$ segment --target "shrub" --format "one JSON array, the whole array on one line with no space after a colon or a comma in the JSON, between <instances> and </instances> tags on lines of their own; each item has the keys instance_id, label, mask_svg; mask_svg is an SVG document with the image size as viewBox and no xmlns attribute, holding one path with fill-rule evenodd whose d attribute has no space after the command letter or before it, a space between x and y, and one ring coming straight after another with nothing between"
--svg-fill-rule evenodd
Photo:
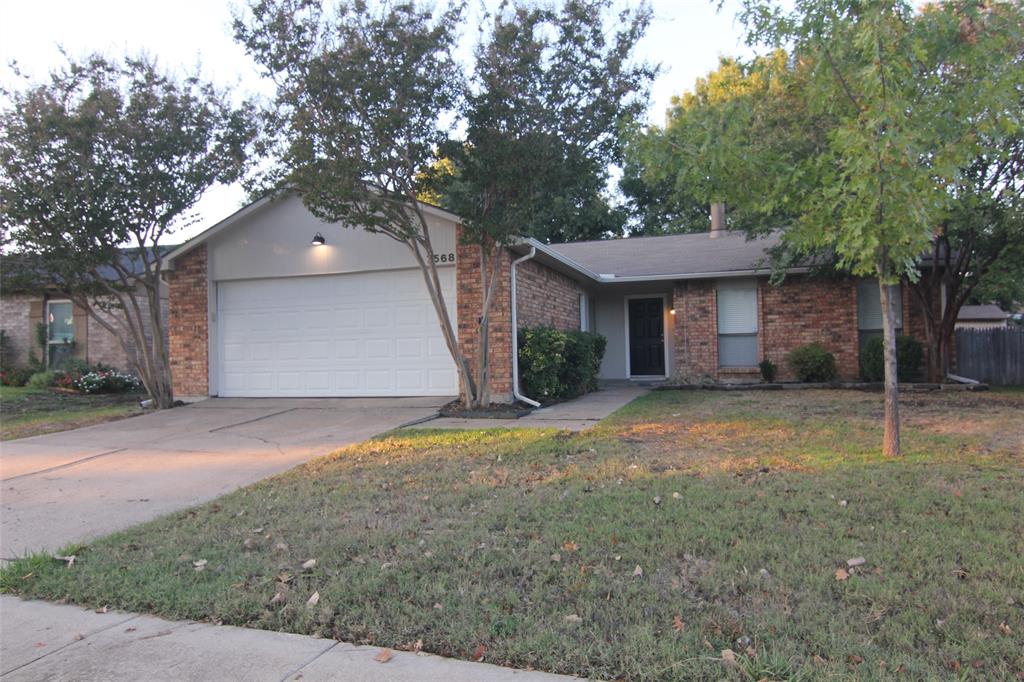
<instances>
[{"instance_id":1,"label":"shrub","mask_svg":"<svg viewBox=\"0 0 1024 682\"><path fill-rule=\"evenodd\" d=\"M60 374L60 373L54 370L46 370L32 374L28 380L26 385L31 388L39 389L44 388L48 388L54 386Z\"/></svg>"},{"instance_id":2,"label":"shrub","mask_svg":"<svg viewBox=\"0 0 1024 682\"><path fill-rule=\"evenodd\" d=\"M0 371L0 381L1 385L18 387L25 386L28 381L35 372L33 369L25 367L14 367Z\"/></svg>"},{"instance_id":3,"label":"shrub","mask_svg":"<svg viewBox=\"0 0 1024 682\"><path fill-rule=\"evenodd\" d=\"M759 367L761 374L763 380L768 383L774 382L777 374L777 366L769 359L765 358L759 363Z\"/></svg>"},{"instance_id":4,"label":"shrub","mask_svg":"<svg viewBox=\"0 0 1024 682\"><path fill-rule=\"evenodd\" d=\"M524 393L542 402L548 402L580 395L596 388L596 378L606 345L604 337L590 332L572 331L566 332L543 326L519 330L519 352L520 376Z\"/></svg>"},{"instance_id":5,"label":"shrub","mask_svg":"<svg viewBox=\"0 0 1024 682\"><path fill-rule=\"evenodd\" d=\"M909 382L918 377L923 357L923 345L916 339L909 336L896 336L897 374L899 382ZM873 337L866 342L861 350L860 361L861 377L866 381L879 382L884 380L884 350L882 337Z\"/></svg>"},{"instance_id":6,"label":"shrub","mask_svg":"<svg viewBox=\"0 0 1024 682\"><path fill-rule=\"evenodd\" d=\"M811 343L793 350L787 357L788 364L801 382L827 382L833 380L837 374L837 369L834 355L828 351L819 343Z\"/></svg>"},{"instance_id":7,"label":"shrub","mask_svg":"<svg viewBox=\"0 0 1024 682\"><path fill-rule=\"evenodd\" d=\"M75 388L87 394L114 393L120 393L138 390L142 385L135 376L114 370L88 372L81 376L74 384Z\"/></svg>"}]
</instances>

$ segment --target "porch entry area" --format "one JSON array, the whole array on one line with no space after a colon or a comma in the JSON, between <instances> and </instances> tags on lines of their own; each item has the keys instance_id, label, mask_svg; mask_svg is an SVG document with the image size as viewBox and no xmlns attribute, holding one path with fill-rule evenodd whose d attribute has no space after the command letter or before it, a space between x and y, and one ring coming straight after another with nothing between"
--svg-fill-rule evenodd
<instances>
[{"instance_id":1,"label":"porch entry area","mask_svg":"<svg viewBox=\"0 0 1024 682\"><path fill-rule=\"evenodd\" d=\"M665 354L665 323L664 316L665 300L663 296L635 296L626 298L626 306L628 363L627 370L629 377L665 376L666 359Z\"/></svg>"}]
</instances>

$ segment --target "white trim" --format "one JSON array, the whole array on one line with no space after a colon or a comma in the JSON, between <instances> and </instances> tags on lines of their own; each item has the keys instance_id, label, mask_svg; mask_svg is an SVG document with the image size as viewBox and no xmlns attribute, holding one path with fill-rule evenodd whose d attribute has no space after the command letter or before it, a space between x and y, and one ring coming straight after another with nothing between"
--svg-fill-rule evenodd
<instances>
[{"instance_id":1,"label":"white trim","mask_svg":"<svg viewBox=\"0 0 1024 682\"><path fill-rule=\"evenodd\" d=\"M589 308L589 296L585 292L581 292L578 297L579 303L580 325L580 330L585 332L590 331Z\"/></svg>"},{"instance_id":2,"label":"white trim","mask_svg":"<svg viewBox=\"0 0 1024 682\"><path fill-rule=\"evenodd\" d=\"M649 293L643 294L624 295L623 299L624 303L625 363L627 378L634 379L669 378L669 345L665 337L668 332L667 317L667 293ZM663 332L662 338L664 357L664 373L660 375L633 375L630 361L630 336L629 313L629 301L633 299L651 299L659 297L662 301Z\"/></svg>"}]
</instances>

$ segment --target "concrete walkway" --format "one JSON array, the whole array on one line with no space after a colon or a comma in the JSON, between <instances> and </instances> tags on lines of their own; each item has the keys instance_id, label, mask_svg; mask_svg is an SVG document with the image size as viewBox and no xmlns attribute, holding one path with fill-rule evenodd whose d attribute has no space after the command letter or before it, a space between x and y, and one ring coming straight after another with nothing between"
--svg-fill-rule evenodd
<instances>
[{"instance_id":1,"label":"concrete walkway","mask_svg":"<svg viewBox=\"0 0 1024 682\"><path fill-rule=\"evenodd\" d=\"M382 650L307 636L189 622L172 622L149 616L114 612L100 614L72 606L62 606L3 595L0 599L0 678L5 681L100 680L111 682L145 680L149 682L226 681L311 682L335 680L389 682L437 681L452 682L554 682L573 678L442 658L434 655L397 652L384 664L373 659Z\"/></svg>"},{"instance_id":2,"label":"concrete walkway","mask_svg":"<svg viewBox=\"0 0 1024 682\"><path fill-rule=\"evenodd\" d=\"M55 551L70 543L84 541L210 500L338 448L435 414L450 398L382 398L374 399L211 399L180 408L79 429L0 443L0 559L8 559L39 551Z\"/></svg>"},{"instance_id":3,"label":"concrete walkway","mask_svg":"<svg viewBox=\"0 0 1024 682\"><path fill-rule=\"evenodd\" d=\"M565 429L578 432L591 428L600 421L636 398L649 392L649 388L642 385L623 383L616 383L603 387L599 390L576 399L536 410L520 419L493 419L437 418L421 425L426 428L473 429L500 428L548 428Z\"/></svg>"}]
</instances>

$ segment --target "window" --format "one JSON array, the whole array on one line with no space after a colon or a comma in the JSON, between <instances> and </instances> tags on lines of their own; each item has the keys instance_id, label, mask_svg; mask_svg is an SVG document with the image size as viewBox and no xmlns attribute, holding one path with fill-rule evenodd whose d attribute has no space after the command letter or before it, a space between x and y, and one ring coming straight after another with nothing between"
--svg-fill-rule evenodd
<instances>
[{"instance_id":1,"label":"window","mask_svg":"<svg viewBox=\"0 0 1024 682\"><path fill-rule=\"evenodd\" d=\"M757 356L757 287L755 279L735 281L719 282L717 288L718 336L719 362L720 367L756 367L758 363Z\"/></svg>"},{"instance_id":2,"label":"window","mask_svg":"<svg viewBox=\"0 0 1024 682\"><path fill-rule=\"evenodd\" d=\"M48 367L59 368L73 355L74 345L74 325L73 306L70 301L52 300L46 303L47 359Z\"/></svg>"},{"instance_id":3,"label":"window","mask_svg":"<svg viewBox=\"0 0 1024 682\"><path fill-rule=\"evenodd\" d=\"M882 315L879 286L877 279L860 279L857 285L857 305L859 341L861 348L871 338L881 336L883 332ZM899 286L893 286L894 300L895 326L898 331L902 329L902 301L901 290Z\"/></svg>"},{"instance_id":4,"label":"window","mask_svg":"<svg viewBox=\"0 0 1024 682\"><path fill-rule=\"evenodd\" d=\"M589 302L587 294L579 294L579 301L580 331L589 331Z\"/></svg>"}]
</instances>

